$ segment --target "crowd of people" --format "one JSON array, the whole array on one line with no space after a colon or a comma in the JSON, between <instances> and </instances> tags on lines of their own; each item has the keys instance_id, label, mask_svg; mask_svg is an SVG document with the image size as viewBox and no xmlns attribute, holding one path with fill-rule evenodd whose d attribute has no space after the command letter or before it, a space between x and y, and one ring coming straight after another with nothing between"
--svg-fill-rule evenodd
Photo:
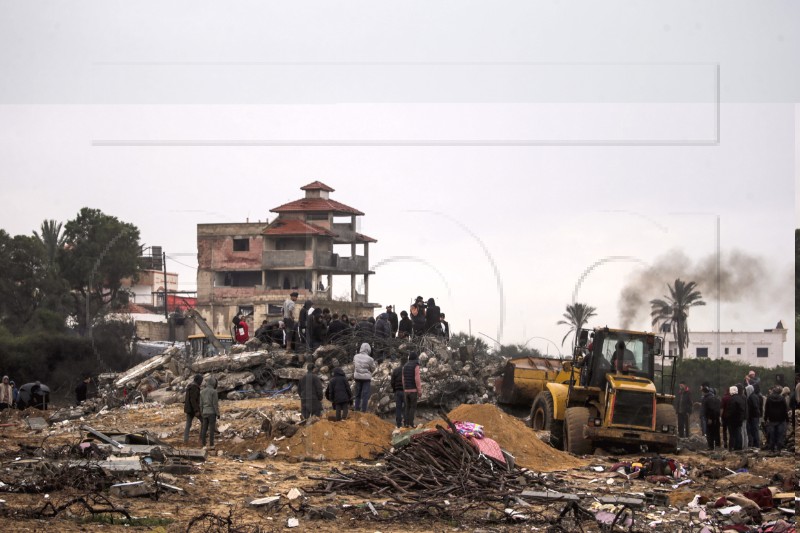
<instances>
[{"instance_id":1,"label":"crowd of people","mask_svg":"<svg viewBox=\"0 0 800 533\"><path fill-rule=\"evenodd\" d=\"M21 410L31 407L46 410L50 400L50 389L38 381L25 384L18 388L15 383L9 376L5 375L0 383L0 411L10 408L16 408Z\"/></svg>"},{"instance_id":2,"label":"crowd of people","mask_svg":"<svg viewBox=\"0 0 800 533\"><path fill-rule=\"evenodd\" d=\"M762 392L762 384L755 371L750 370L741 383L730 386L721 398L709 382L704 382L700 388L699 410L700 428L702 435L706 437L708 448L712 450L722 447L732 451L753 448L777 452L783 448L787 428L789 421L789 412L795 410L800 397L800 380L796 384L794 395L788 387L777 384ZM689 437L690 427L689 420L694 406L690 389L685 382L681 382L676 397L675 409L678 416L678 435L682 438Z\"/></svg>"},{"instance_id":3,"label":"crowd of people","mask_svg":"<svg viewBox=\"0 0 800 533\"><path fill-rule=\"evenodd\" d=\"M434 298L429 298L426 303L422 297L418 296L408 310L401 311L399 317L392 305L387 305L384 311L376 317L351 317L333 312L328 308L317 307L312 299L307 300L300 306L297 302L299 294L293 291L284 302L281 320L264 320L252 335L263 343L275 343L295 352L307 351L312 352L321 345L332 343L344 344L351 343L357 346L366 341L374 350L374 356L380 362L389 355L390 339L410 339L424 335L433 335L448 341L450 336L449 324ZM237 343L245 343L250 337L249 317L237 316L233 318L232 336Z\"/></svg>"}]
</instances>

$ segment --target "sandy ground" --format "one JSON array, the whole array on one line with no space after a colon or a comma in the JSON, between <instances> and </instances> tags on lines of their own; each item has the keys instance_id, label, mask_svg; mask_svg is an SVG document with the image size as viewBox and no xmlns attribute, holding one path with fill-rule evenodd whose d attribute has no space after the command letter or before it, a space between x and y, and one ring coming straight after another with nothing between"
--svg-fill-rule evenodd
<instances>
[{"instance_id":1,"label":"sandy ground","mask_svg":"<svg viewBox=\"0 0 800 533\"><path fill-rule=\"evenodd\" d=\"M311 444L303 444L286 453L286 439L275 441L260 431L261 420L273 412L299 409L299 400L282 398L220 402L222 414L219 425L226 430L218 437L216 450L210 452L207 461L197 464L197 474L174 476L174 484L184 489L186 494L164 493L157 501L149 498L110 498L116 505L123 506L132 516L169 520L163 524L133 527L85 522L87 514L74 507L55 518L40 520L23 517L27 511L39 509L49 500L57 505L83 493L70 489L41 494L0 493L0 527L6 531L186 531L191 520L207 512L226 518L232 511L235 525L243 531L246 525L257 526L263 531L282 530L291 516L300 519L299 530L336 531L429 531L458 530L458 524L443 521L407 520L391 523L366 520L363 511L342 509L345 503L361 509L368 500L377 505L387 500L369 495L310 495L305 503L317 508L332 507L337 516L335 520L312 519L300 511L300 500L290 501L284 496L293 488L305 489L317 484L307 476L326 475L333 467L345 471L349 465L365 465L368 460L318 460ZM102 415L90 415L84 422L99 430L134 432L145 429L175 447L182 447L184 416L181 405L146 405L141 408L114 410ZM38 432L30 430L25 421L25 413L7 411L0 414L0 458L3 463L0 480L13 486L14 478L6 465L20 455L20 445L53 447L78 443L84 435L78 428L82 421L72 421ZM333 436L322 434L312 426L300 429L312 440L336 439L337 448L362 448L373 443L357 429L364 419L372 425L371 432L380 436L391 423L385 424L372 415L355 415L352 420L353 430ZM749 460L747 467L752 475L770 479L777 473L796 476L797 465L794 457L759 458ZM719 466L736 466L743 458L732 453L718 459L705 454L683 452L679 459L697 470ZM569 476L570 468L587 480L586 464L604 464L605 458L579 460L571 456L562 469L548 463L543 469ZM282 495L279 507L267 509L248 506L251 500L271 495ZM709 484L685 489L686 496L676 496L676 503L704 490L710 498L723 491ZM265 450L273 442L282 450L276 458L248 460L250 453ZM191 446L199 447L199 426L193 426ZM222 531L227 529L194 528L190 531ZM504 530L506 526L493 526L492 530ZM547 454L558 460L559 452ZM530 430L530 439L537 436Z\"/></svg>"}]
</instances>

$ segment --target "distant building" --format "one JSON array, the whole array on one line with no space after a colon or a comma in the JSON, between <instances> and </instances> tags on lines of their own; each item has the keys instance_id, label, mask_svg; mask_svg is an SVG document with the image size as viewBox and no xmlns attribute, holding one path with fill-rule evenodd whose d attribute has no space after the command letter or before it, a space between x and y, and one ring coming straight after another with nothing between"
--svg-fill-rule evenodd
<instances>
[{"instance_id":1,"label":"distant building","mask_svg":"<svg viewBox=\"0 0 800 533\"><path fill-rule=\"evenodd\" d=\"M689 346L684 351L684 358L703 358L716 359L721 358L734 361L739 361L758 366L767 367L774 367L790 363L784 363L784 347L787 337L787 331L780 320L775 328L752 332L721 332L691 331ZM678 354L678 344L671 333L665 333L666 352L674 355ZM719 338L719 352L716 350Z\"/></svg>"},{"instance_id":2,"label":"distant building","mask_svg":"<svg viewBox=\"0 0 800 533\"><path fill-rule=\"evenodd\" d=\"M331 199L330 194L335 189L316 181L300 188L305 192L305 197L271 209L278 216L270 223L239 223L199 224L197 230L198 247L197 308L216 332L228 331L233 315L253 315L256 326L265 318L281 316L283 302L291 291L298 291L300 303L310 298L318 305L358 315L371 315L378 304L369 303L369 276L375 273L369 270L369 244L378 241L358 232L358 217L365 215L361 211ZM349 300L334 300L334 277L349 277Z\"/></svg>"}]
</instances>

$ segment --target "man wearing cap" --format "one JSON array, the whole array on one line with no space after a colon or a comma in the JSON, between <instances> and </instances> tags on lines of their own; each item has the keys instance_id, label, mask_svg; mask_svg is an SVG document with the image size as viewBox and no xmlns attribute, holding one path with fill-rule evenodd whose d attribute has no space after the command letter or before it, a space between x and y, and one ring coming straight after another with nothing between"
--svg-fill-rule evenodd
<instances>
[{"instance_id":1,"label":"man wearing cap","mask_svg":"<svg viewBox=\"0 0 800 533\"><path fill-rule=\"evenodd\" d=\"M399 323L398 315L393 311L393 305L386 305L386 315L391 327L390 330L390 337L395 338L397 334Z\"/></svg>"},{"instance_id":2,"label":"man wearing cap","mask_svg":"<svg viewBox=\"0 0 800 533\"><path fill-rule=\"evenodd\" d=\"M286 334L285 347L287 350L291 350L296 347L294 343L295 335L295 329L294 312L298 296L298 292L292 292L284 302L283 309L283 320L285 328L285 336Z\"/></svg>"}]
</instances>

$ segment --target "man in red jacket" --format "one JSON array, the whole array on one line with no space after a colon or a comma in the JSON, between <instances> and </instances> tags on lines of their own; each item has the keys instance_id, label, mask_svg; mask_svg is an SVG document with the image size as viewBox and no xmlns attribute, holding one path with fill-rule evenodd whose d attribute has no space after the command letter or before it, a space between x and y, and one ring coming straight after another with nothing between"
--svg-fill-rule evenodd
<instances>
[{"instance_id":1,"label":"man in red jacket","mask_svg":"<svg viewBox=\"0 0 800 533\"><path fill-rule=\"evenodd\" d=\"M239 320L238 324L235 328L235 341L240 344L246 343L249 338L249 327L247 323L248 316Z\"/></svg>"}]
</instances>

